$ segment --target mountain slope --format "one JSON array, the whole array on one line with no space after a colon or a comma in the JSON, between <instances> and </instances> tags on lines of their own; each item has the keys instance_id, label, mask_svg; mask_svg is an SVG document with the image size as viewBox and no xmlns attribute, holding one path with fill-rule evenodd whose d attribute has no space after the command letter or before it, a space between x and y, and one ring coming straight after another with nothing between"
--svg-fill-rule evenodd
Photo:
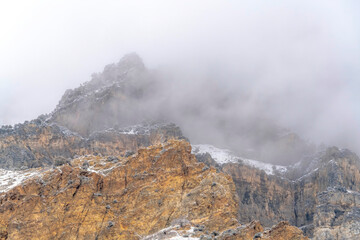
<instances>
[{"instance_id":1,"label":"mountain slope","mask_svg":"<svg viewBox=\"0 0 360 240\"><path fill-rule=\"evenodd\" d=\"M7 239L46 239L142 239L173 239L174 234L185 237L191 235L196 239L212 238L216 236L220 239L252 239L257 233L260 239L306 239L299 230L285 223L281 223L270 231L265 231L259 223L244 225L239 224L237 218L238 200L235 190L235 185L230 176L197 162L195 156L191 154L191 146L187 141L171 141L139 150L137 154L126 158L117 155L119 161L108 161L98 156L83 157L73 160L70 164L47 171L0 195L0 238Z\"/></svg>"},{"instance_id":2,"label":"mountain slope","mask_svg":"<svg viewBox=\"0 0 360 240\"><path fill-rule=\"evenodd\" d=\"M126 55L119 63L107 66L102 73L93 75L92 80L73 90L68 90L52 113L24 123L0 128L0 238L16 239L33 238L40 228L45 238L122 239L166 239L186 237L211 239L306 239L296 226L312 239L355 239L360 237L360 212L359 208L360 176L360 159L350 151L334 147L320 150L291 132L287 132L268 122L249 117L250 125L240 123L233 129L227 120L237 122L238 118L224 119L220 116L216 123L203 116L196 103L192 107L173 105L167 96L175 93L164 87L155 72L148 70L136 54ZM184 124L179 116L191 116L190 120L216 124L226 137L233 151L221 149L209 145L216 133L202 131L211 128L191 127L196 134L189 132L189 123ZM204 144L193 145L192 156L190 142L176 124L167 123L169 119L183 125L191 136L203 135ZM264 158L268 160L275 158L288 159L291 164L283 166L263 162ZM244 137L248 137L258 144L259 148L247 150L248 144L241 145ZM214 95L214 101L206 102L211 110L220 96ZM170 101L171 110L162 107ZM165 98L159 101L158 94Z\"/></svg>"}]
</instances>

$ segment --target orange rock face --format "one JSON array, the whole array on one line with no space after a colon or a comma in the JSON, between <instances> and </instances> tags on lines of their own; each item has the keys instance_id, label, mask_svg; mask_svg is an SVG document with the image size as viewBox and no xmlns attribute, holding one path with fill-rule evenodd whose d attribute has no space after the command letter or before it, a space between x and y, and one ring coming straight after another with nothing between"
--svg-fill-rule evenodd
<instances>
[{"instance_id":1,"label":"orange rock face","mask_svg":"<svg viewBox=\"0 0 360 240\"><path fill-rule=\"evenodd\" d=\"M164 145L158 145L139 150L136 155L126 158L119 158L118 163L105 163L96 157L88 159L78 159L73 162L73 167L68 165L46 172L39 178L30 180L24 184L0 195L0 237L7 239L139 239L144 236L154 233L182 219L186 219L192 223L204 226L204 230L213 231L221 231L236 225L238 202L235 192L235 187L231 177L222 173L218 173L212 168L205 168L203 163L198 163L192 154L190 144L184 141L170 141ZM82 167L75 166L80 163Z\"/></svg>"}]
</instances>

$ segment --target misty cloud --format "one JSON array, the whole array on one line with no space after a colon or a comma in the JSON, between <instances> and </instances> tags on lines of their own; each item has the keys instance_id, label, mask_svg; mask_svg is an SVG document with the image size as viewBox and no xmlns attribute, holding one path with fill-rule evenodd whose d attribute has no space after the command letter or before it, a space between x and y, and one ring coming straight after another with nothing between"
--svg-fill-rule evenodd
<instances>
[{"instance_id":1,"label":"misty cloud","mask_svg":"<svg viewBox=\"0 0 360 240\"><path fill-rule=\"evenodd\" d=\"M291 3L282 0L272 4L259 1L201 1L194 3L179 1L175 2L161 1L150 2L142 1L123 2L107 1L87 1L86 5L71 1L61 3L46 3L42 2L5 5L0 15L4 38L0 41L0 63L2 67L0 74L0 124L11 124L36 117L42 113L51 112L66 89L73 88L88 80L92 72L100 72L104 65L116 61L126 53L136 51L144 60L147 67L155 71L160 82L159 88L139 108L147 116L166 118L179 124L193 142L207 142L234 149L254 147L261 138L265 147L266 138L273 138L282 129L288 129L313 142L347 147L360 152L360 115L358 94L360 70L360 19L357 14L360 8L356 1L341 2L327 1L295 1Z\"/></svg>"}]
</instances>

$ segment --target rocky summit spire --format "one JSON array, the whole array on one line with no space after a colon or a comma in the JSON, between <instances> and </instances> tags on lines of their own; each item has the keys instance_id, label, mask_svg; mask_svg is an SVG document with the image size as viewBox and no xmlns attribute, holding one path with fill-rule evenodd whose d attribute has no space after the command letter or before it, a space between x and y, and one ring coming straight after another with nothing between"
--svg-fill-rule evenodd
<instances>
[{"instance_id":1,"label":"rocky summit spire","mask_svg":"<svg viewBox=\"0 0 360 240\"><path fill-rule=\"evenodd\" d=\"M152 78L150 73L146 68L141 58L135 53L130 53L122 57L118 63L113 63L106 66L102 73L94 73L91 80L74 89L66 91L56 108L51 115L50 120L68 128L83 135L88 135L95 131L102 130L113 127L116 125L124 127L130 124L137 124L143 121L148 115L140 108L130 107L124 107L129 105L133 106L135 105L142 106L148 94L154 93L148 89L155 84L151 84Z\"/></svg>"},{"instance_id":2,"label":"rocky summit spire","mask_svg":"<svg viewBox=\"0 0 360 240\"><path fill-rule=\"evenodd\" d=\"M134 68L138 70L145 70L145 66L142 59L140 57L136 52L132 52L132 53L127 54L123 57L121 59L118 63L117 66L118 68L129 69L127 70Z\"/></svg>"}]
</instances>

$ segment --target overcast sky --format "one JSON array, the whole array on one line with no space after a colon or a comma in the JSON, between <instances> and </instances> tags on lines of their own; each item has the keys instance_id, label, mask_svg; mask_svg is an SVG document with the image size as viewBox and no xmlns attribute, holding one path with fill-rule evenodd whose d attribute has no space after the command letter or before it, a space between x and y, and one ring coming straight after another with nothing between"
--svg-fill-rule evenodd
<instances>
[{"instance_id":1,"label":"overcast sky","mask_svg":"<svg viewBox=\"0 0 360 240\"><path fill-rule=\"evenodd\" d=\"M359 133L360 117L360 81L360 1L352 1L238 1L183 1L115 1L75 0L69 1L1 0L0 8L0 124L13 124L34 118L43 113L51 112L66 89L76 87L81 83L89 80L92 73L101 71L105 65L117 61L126 53L135 51L141 56L148 67L157 68L183 66L179 69L204 69L222 77L224 86L229 85L233 88L248 89L256 96L275 97L271 107L273 115L278 115L281 123L319 141L324 140L324 136L334 138L342 134L342 138ZM309 126L316 129L316 134L309 134ZM320 112L314 120L314 111Z\"/></svg>"}]
</instances>

